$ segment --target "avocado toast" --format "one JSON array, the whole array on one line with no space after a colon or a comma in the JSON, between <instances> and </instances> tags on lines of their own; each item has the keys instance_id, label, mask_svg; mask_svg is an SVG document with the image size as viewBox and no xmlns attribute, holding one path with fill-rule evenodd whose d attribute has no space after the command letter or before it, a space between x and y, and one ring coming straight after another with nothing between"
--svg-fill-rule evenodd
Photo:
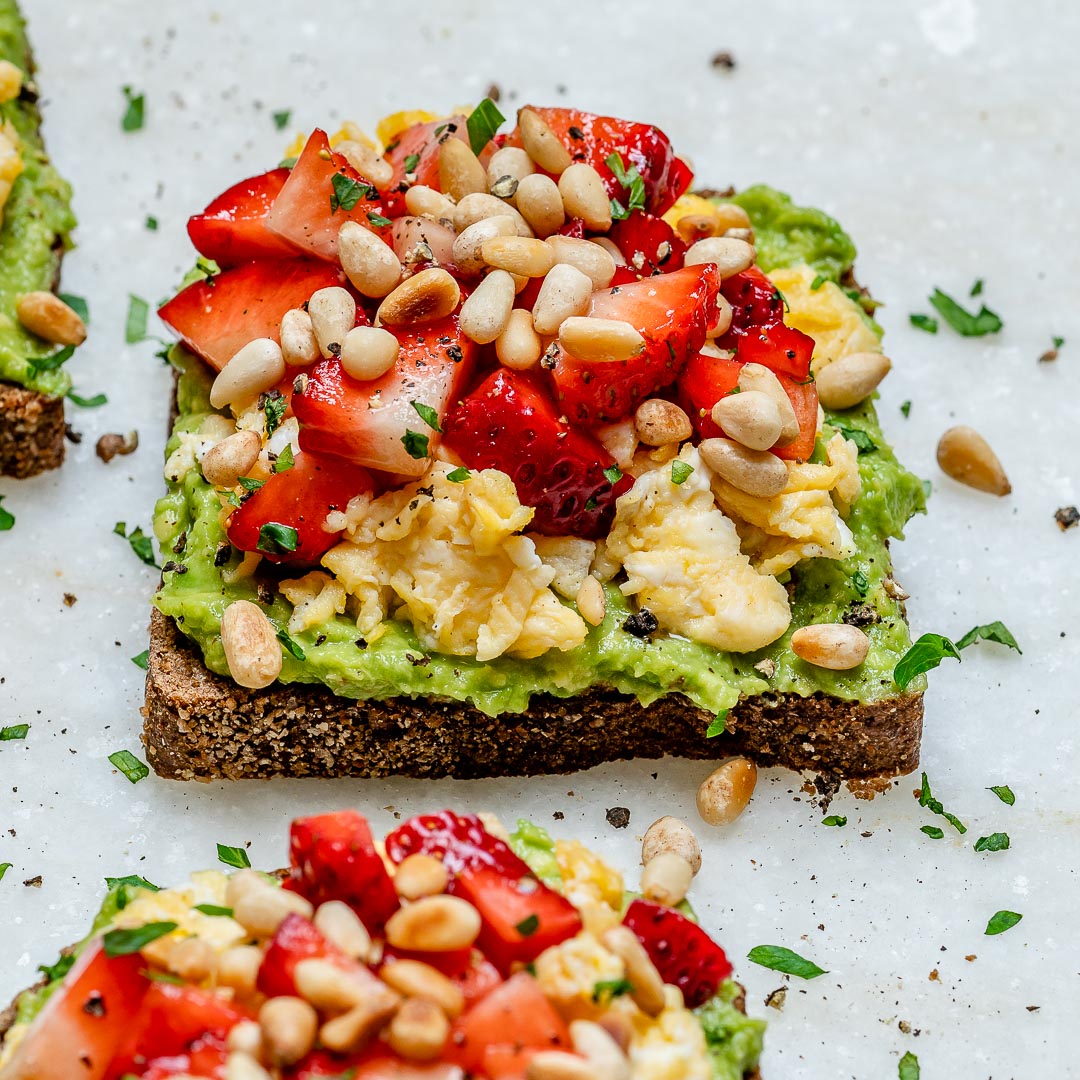
<instances>
[{"instance_id":1,"label":"avocado toast","mask_svg":"<svg viewBox=\"0 0 1080 1080\"><path fill-rule=\"evenodd\" d=\"M491 775L567 771L630 756L748 757L846 780L863 792L918 764L922 686L899 693L891 671L910 643L887 545L924 501L922 486L887 449L870 398L886 368L869 299L851 281L854 246L833 219L762 186L732 196L687 194L692 174L657 128L564 109L526 109L512 134L494 137L493 105L485 101L469 118L404 115L380 125L381 155L353 129L300 142L295 162L231 188L188 226L203 257L196 279L160 312L178 334L176 419L155 526L166 559L152 623L144 739L151 764L165 777L300 775ZM854 368L856 390L832 377L823 414L813 374Z\"/></svg>"},{"instance_id":2,"label":"avocado toast","mask_svg":"<svg viewBox=\"0 0 1080 1080\"><path fill-rule=\"evenodd\" d=\"M0 288L0 474L24 478L61 465L64 454L64 396L70 389L70 379L61 365L70 353L53 334L49 341L26 328L20 318L20 299L32 295L45 310L46 322L61 308L66 319L75 314L55 298L45 299L59 284L60 262L75 222L70 206L71 189L50 164L39 131L41 120L33 78L33 63L23 18L14 0L0 0L0 123L0 215L0 258L4 267ZM21 317L48 334L49 330L22 307Z\"/></svg>"}]
</instances>

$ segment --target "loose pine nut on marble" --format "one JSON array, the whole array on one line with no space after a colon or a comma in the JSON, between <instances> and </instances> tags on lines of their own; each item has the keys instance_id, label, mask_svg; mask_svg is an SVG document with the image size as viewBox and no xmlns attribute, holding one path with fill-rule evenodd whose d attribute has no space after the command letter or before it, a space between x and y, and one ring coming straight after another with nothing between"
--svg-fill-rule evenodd
<instances>
[{"instance_id":1,"label":"loose pine nut on marble","mask_svg":"<svg viewBox=\"0 0 1080 1080\"><path fill-rule=\"evenodd\" d=\"M981 491L1000 496L1008 495L1012 489L1002 464L988 442L974 429L965 425L949 428L942 436L937 446L937 459L939 466L945 474L958 482Z\"/></svg>"},{"instance_id":2,"label":"loose pine nut on marble","mask_svg":"<svg viewBox=\"0 0 1080 1080\"><path fill-rule=\"evenodd\" d=\"M668 852L673 852L683 858L691 867L694 875L700 870L702 860L699 842L690 827L680 819L670 816L665 816L653 822L643 837L641 861L646 867L656 857Z\"/></svg>"},{"instance_id":3,"label":"loose pine nut on marble","mask_svg":"<svg viewBox=\"0 0 1080 1080\"><path fill-rule=\"evenodd\" d=\"M756 785L757 769L753 762L741 757L736 757L725 762L715 769L698 788L696 803L699 814L706 823L712 825L723 825L734 821L745 809Z\"/></svg>"}]
</instances>

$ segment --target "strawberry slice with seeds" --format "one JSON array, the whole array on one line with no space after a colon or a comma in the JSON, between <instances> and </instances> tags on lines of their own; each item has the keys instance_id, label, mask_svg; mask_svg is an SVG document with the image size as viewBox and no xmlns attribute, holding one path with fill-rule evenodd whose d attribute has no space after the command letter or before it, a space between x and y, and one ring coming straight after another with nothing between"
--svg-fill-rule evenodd
<instances>
[{"instance_id":1,"label":"strawberry slice with seeds","mask_svg":"<svg viewBox=\"0 0 1080 1080\"><path fill-rule=\"evenodd\" d=\"M769 278L757 267L753 266L724 280L721 286L721 292L731 305L733 310L732 324L728 333L741 334L753 327L769 327L783 322L784 306L782 295Z\"/></svg>"},{"instance_id":2,"label":"strawberry slice with seeds","mask_svg":"<svg viewBox=\"0 0 1080 1080\"><path fill-rule=\"evenodd\" d=\"M647 900L637 899L629 905L623 922L637 936L665 982L680 987L688 1008L697 1008L715 995L722 982L730 976L732 967L724 952L705 931L675 910Z\"/></svg>"},{"instance_id":3,"label":"strawberry slice with seeds","mask_svg":"<svg viewBox=\"0 0 1080 1080\"><path fill-rule=\"evenodd\" d=\"M642 212L634 212L628 217L614 224L608 234L609 239L621 250L629 269L633 270L635 278L647 277L674 271L682 268L687 246L676 234L670 225L661 218Z\"/></svg>"},{"instance_id":4,"label":"strawberry slice with seeds","mask_svg":"<svg viewBox=\"0 0 1080 1080\"><path fill-rule=\"evenodd\" d=\"M296 995L295 967L304 959L324 959L344 968L350 966L348 958L325 938L310 920L299 914L293 913L286 916L275 932L263 956L257 979L258 990L269 997Z\"/></svg>"},{"instance_id":5,"label":"strawberry slice with seeds","mask_svg":"<svg viewBox=\"0 0 1080 1080\"><path fill-rule=\"evenodd\" d=\"M384 196L387 216L396 217L405 213L404 192L410 186L420 185L440 190L439 177L439 153L442 142L447 138L456 137L468 142L466 116L458 114L442 119L414 124L401 132L385 151L383 156L393 167L393 176Z\"/></svg>"}]
</instances>

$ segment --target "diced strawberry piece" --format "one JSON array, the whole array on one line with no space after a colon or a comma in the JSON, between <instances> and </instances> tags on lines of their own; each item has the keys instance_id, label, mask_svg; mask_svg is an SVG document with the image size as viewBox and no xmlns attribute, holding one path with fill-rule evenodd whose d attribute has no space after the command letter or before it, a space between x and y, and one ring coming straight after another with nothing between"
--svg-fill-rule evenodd
<instances>
[{"instance_id":1,"label":"diced strawberry piece","mask_svg":"<svg viewBox=\"0 0 1080 1080\"><path fill-rule=\"evenodd\" d=\"M319 932L310 920L299 914L289 914L279 926L265 952L258 975L258 989L267 996L296 995L295 968L302 960L314 958L328 960L340 966L351 966L347 958Z\"/></svg>"},{"instance_id":2,"label":"diced strawberry piece","mask_svg":"<svg viewBox=\"0 0 1080 1080\"><path fill-rule=\"evenodd\" d=\"M679 987L689 1008L697 1008L715 995L722 982L730 976L732 967L724 952L705 931L675 910L647 900L637 899L630 904L623 921L639 939L665 982Z\"/></svg>"},{"instance_id":3,"label":"diced strawberry piece","mask_svg":"<svg viewBox=\"0 0 1080 1080\"><path fill-rule=\"evenodd\" d=\"M290 834L291 887L317 906L330 899L348 903L372 933L378 931L400 904L390 876L374 845L369 825L365 818L355 811L342 811L294 820Z\"/></svg>"},{"instance_id":4,"label":"diced strawberry piece","mask_svg":"<svg viewBox=\"0 0 1080 1080\"><path fill-rule=\"evenodd\" d=\"M273 203L289 176L289 169L279 168L242 181L228 189L209 204L203 212L189 219L187 229L193 244L202 255L217 262L223 269L254 259L295 257L299 252L295 246L266 229L266 218Z\"/></svg>"},{"instance_id":5,"label":"diced strawberry piece","mask_svg":"<svg viewBox=\"0 0 1080 1080\"><path fill-rule=\"evenodd\" d=\"M240 1021L253 1018L253 1013L225 996L189 984L177 985L156 981L146 994L139 1014L132 1022L134 1033L133 1061L193 1054L205 1047L222 1046L230 1030Z\"/></svg>"},{"instance_id":6,"label":"diced strawberry piece","mask_svg":"<svg viewBox=\"0 0 1080 1080\"><path fill-rule=\"evenodd\" d=\"M743 334L734 334L730 332L716 342L720 348L734 348L738 359L745 363L759 363L779 374L785 374L798 381L807 381L810 376L810 367L815 341L808 335L781 322L771 326L748 328Z\"/></svg>"},{"instance_id":7,"label":"diced strawberry piece","mask_svg":"<svg viewBox=\"0 0 1080 1080\"><path fill-rule=\"evenodd\" d=\"M342 1056L319 1050L312 1052L302 1062L282 1073L286 1080L314 1080L324 1077L328 1080L429 1080L464 1080L464 1074L459 1066L443 1062L421 1063L404 1061L382 1046L376 1045L358 1054Z\"/></svg>"},{"instance_id":8,"label":"diced strawberry piece","mask_svg":"<svg viewBox=\"0 0 1080 1080\"><path fill-rule=\"evenodd\" d=\"M376 188L350 166L344 156L331 151L326 133L317 128L311 135L266 218L266 224L270 231L315 257L333 262L337 260L337 238L342 224L349 219L382 236L386 235L386 226L376 226L371 219L385 216ZM334 186L334 176L342 177L340 193ZM342 194L348 202L341 202Z\"/></svg>"},{"instance_id":9,"label":"diced strawberry piece","mask_svg":"<svg viewBox=\"0 0 1080 1080\"><path fill-rule=\"evenodd\" d=\"M642 353L624 362L584 362L561 350L553 375L559 403L574 423L591 424L616 421L630 414L641 401L674 381L690 357L702 347L708 326L716 320L716 300L719 284L717 267L706 263L594 293L587 314L593 317L630 322L647 341Z\"/></svg>"},{"instance_id":10,"label":"diced strawberry piece","mask_svg":"<svg viewBox=\"0 0 1080 1080\"><path fill-rule=\"evenodd\" d=\"M603 472L615 464L614 459L594 437L572 427L563 419L538 379L526 373L502 369L492 374L453 411L448 419L446 441L471 469L501 469L513 479L521 502L537 509L529 528L544 534L595 538L605 535L614 513L615 500L632 485L629 477L621 476L613 485Z\"/></svg>"},{"instance_id":11,"label":"diced strawberry piece","mask_svg":"<svg viewBox=\"0 0 1080 1080\"><path fill-rule=\"evenodd\" d=\"M488 994L504 981L493 964L478 953L474 953L472 961L465 970L451 977L461 990L465 999L466 1007L470 1007Z\"/></svg>"},{"instance_id":12,"label":"diced strawberry piece","mask_svg":"<svg viewBox=\"0 0 1080 1080\"><path fill-rule=\"evenodd\" d=\"M459 814L446 810L437 813L413 817L389 833L385 841L386 852L391 861L398 864L410 855L419 853L431 855L441 859L449 872L454 875L463 870L492 869L507 877L519 878L530 873L527 864L514 853L506 843L489 833L475 814Z\"/></svg>"},{"instance_id":13,"label":"diced strawberry piece","mask_svg":"<svg viewBox=\"0 0 1080 1080\"><path fill-rule=\"evenodd\" d=\"M584 219L575 217L568 220L557 230L558 234L577 239L584 239L586 234Z\"/></svg>"},{"instance_id":14,"label":"diced strawberry piece","mask_svg":"<svg viewBox=\"0 0 1080 1080\"><path fill-rule=\"evenodd\" d=\"M165 1056L152 1059L147 1062L144 1071L137 1061L121 1075L126 1076L138 1075L144 1080L168 1080L173 1077L197 1077L212 1080L224 1080L229 1053L224 1043L211 1038L195 1045L189 1054Z\"/></svg>"},{"instance_id":15,"label":"diced strawberry piece","mask_svg":"<svg viewBox=\"0 0 1080 1080\"><path fill-rule=\"evenodd\" d=\"M783 321L784 305L782 296L770 279L755 265L742 272L731 276L722 282L720 291L732 306L733 314L730 333L740 334L751 327L763 327L772 326Z\"/></svg>"},{"instance_id":16,"label":"diced strawberry piece","mask_svg":"<svg viewBox=\"0 0 1080 1080\"><path fill-rule=\"evenodd\" d=\"M777 377L787 394L795 412L800 428L800 435L788 445L775 447L772 452L782 459L803 462L808 460L815 450L818 406L818 395L816 385L812 382L799 382L781 373L777 373Z\"/></svg>"},{"instance_id":17,"label":"diced strawberry piece","mask_svg":"<svg viewBox=\"0 0 1080 1080\"><path fill-rule=\"evenodd\" d=\"M446 414L473 370L478 348L459 329L456 314L438 322L406 328L387 327L399 339L399 354L395 367L378 379L361 383L345 373L337 359L324 360L311 370L305 393L294 398L293 406L302 426L300 441L304 449L332 455L369 467L405 476L421 476L430 462L419 439L426 439L429 454L437 447L441 436L419 414L414 403L434 409L443 428Z\"/></svg>"},{"instance_id":18,"label":"diced strawberry piece","mask_svg":"<svg viewBox=\"0 0 1080 1080\"><path fill-rule=\"evenodd\" d=\"M687 246L676 234L670 225L661 218L636 210L628 217L614 223L608 234L609 239L619 248L636 279L675 271L682 268Z\"/></svg>"},{"instance_id":19,"label":"diced strawberry piece","mask_svg":"<svg viewBox=\"0 0 1080 1080\"><path fill-rule=\"evenodd\" d=\"M441 144L447 138L456 137L468 142L466 118L459 114L447 118L415 124L403 131L384 153L384 157L394 168L393 176L384 198L388 216L395 217L405 213L404 192L408 186L421 185L440 190L438 161Z\"/></svg>"},{"instance_id":20,"label":"diced strawberry piece","mask_svg":"<svg viewBox=\"0 0 1080 1080\"><path fill-rule=\"evenodd\" d=\"M271 562L316 564L324 553L338 542L340 535L323 527L331 510L344 510L350 499L357 495L374 491L376 485L371 473L363 467L305 449L296 453L293 466L268 478L261 488L245 496L241 505L228 520L227 533L230 542L241 551L261 551ZM291 551L275 542L274 536L262 534L263 527L272 523L296 530L296 547Z\"/></svg>"},{"instance_id":21,"label":"diced strawberry piece","mask_svg":"<svg viewBox=\"0 0 1080 1080\"><path fill-rule=\"evenodd\" d=\"M222 272L210 279L191 283L158 310L160 318L177 333L186 346L220 371L236 352L255 338L264 337L280 340L280 321L289 309L302 307L318 289L343 284L345 276L335 267L305 258L257 260Z\"/></svg>"}]
</instances>

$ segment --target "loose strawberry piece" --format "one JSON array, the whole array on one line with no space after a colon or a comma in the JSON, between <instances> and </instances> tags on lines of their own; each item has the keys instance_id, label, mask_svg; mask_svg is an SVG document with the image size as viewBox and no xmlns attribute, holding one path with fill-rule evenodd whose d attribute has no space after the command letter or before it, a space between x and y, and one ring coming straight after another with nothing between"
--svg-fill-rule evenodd
<instances>
[{"instance_id":1,"label":"loose strawberry piece","mask_svg":"<svg viewBox=\"0 0 1080 1080\"><path fill-rule=\"evenodd\" d=\"M327 900L339 900L349 904L372 933L378 931L399 906L397 894L382 859L375 848L368 822L356 811L342 811L295 820L290 835L290 857L292 868L288 886L317 906Z\"/></svg>"},{"instance_id":2,"label":"loose strawberry piece","mask_svg":"<svg viewBox=\"0 0 1080 1080\"><path fill-rule=\"evenodd\" d=\"M676 234L670 225L661 218L642 212L636 211L628 217L614 224L608 234L609 238L621 251L635 278L646 277L675 271L682 268L687 246Z\"/></svg>"},{"instance_id":3,"label":"loose strawberry piece","mask_svg":"<svg viewBox=\"0 0 1080 1080\"><path fill-rule=\"evenodd\" d=\"M457 407L448 419L446 441L471 469L499 468L513 478L520 501L537 509L530 528L543 534L597 538L607 534L617 497L629 488L631 480L623 475L613 485L603 472L615 464L614 459L595 439L565 422L539 381L525 373L503 369L492 374Z\"/></svg>"},{"instance_id":4,"label":"loose strawberry piece","mask_svg":"<svg viewBox=\"0 0 1080 1080\"><path fill-rule=\"evenodd\" d=\"M487 831L477 816L470 814L459 814L446 810L438 813L418 816L410 819L389 833L385 841L386 852L393 863L398 864L410 855L418 853L433 855L441 860L452 875L464 870L493 869L504 876L521 877L530 873L527 864L514 853L507 844Z\"/></svg>"},{"instance_id":5,"label":"loose strawberry piece","mask_svg":"<svg viewBox=\"0 0 1080 1080\"><path fill-rule=\"evenodd\" d=\"M376 188L349 165L345 157L332 151L325 133L317 128L311 135L267 217L266 224L270 231L311 255L332 262L337 261L337 238L341 225L349 219L382 236L387 227L374 224L372 219L384 216Z\"/></svg>"},{"instance_id":6,"label":"loose strawberry piece","mask_svg":"<svg viewBox=\"0 0 1080 1080\"><path fill-rule=\"evenodd\" d=\"M295 257L299 252L292 244L268 230L266 226L266 216L289 176L289 170L281 168L244 180L228 189L209 204L203 212L188 219L187 230L193 244L202 255L217 262L223 269L252 259Z\"/></svg>"},{"instance_id":7,"label":"loose strawberry piece","mask_svg":"<svg viewBox=\"0 0 1080 1080\"><path fill-rule=\"evenodd\" d=\"M400 133L385 151L383 156L394 167L393 177L384 198L388 216L395 217L405 213L404 192L408 186L421 185L440 190L438 165L440 147L445 138L456 137L468 142L466 118L460 114L442 119L415 124Z\"/></svg>"},{"instance_id":8,"label":"loose strawberry piece","mask_svg":"<svg viewBox=\"0 0 1080 1080\"><path fill-rule=\"evenodd\" d=\"M630 904L623 921L639 939L665 982L680 987L688 1008L697 1008L715 995L722 982L730 976L732 967L724 952L705 931L675 910L650 901L637 899Z\"/></svg>"},{"instance_id":9,"label":"loose strawberry piece","mask_svg":"<svg viewBox=\"0 0 1080 1080\"><path fill-rule=\"evenodd\" d=\"M261 259L224 271L210 279L192 283L159 309L160 318L178 334L186 346L220 371L238 350L258 336L280 340L280 319L289 310L304 305L317 289L343 284L345 276L335 267L305 258Z\"/></svg>"},{"instance_id":10,"label":"loose strawberry piece","mask_svg":"<svg viewBox=\"0 0 1080 1080\"><path fill-rule=\"evenodd\" d=\"M315 928L311 921L299 914L289 914L278 927L263 957L258 976L258 989L267 996L296 995L295 968L302 960L314 958L329 960L340 966L350 966L348 959Z\"/></svg>"},{"instance_id":11,"label":"loose strawberry piece","mask_svg":"<svg viewBox=\"0 0 1080 1080\"><path fill-rule=\"evenodd\" d=\"M647 342L642 353L626 361L601 363L581 361L562 350L553 373L558 400L572 422L586 424L612 422L630 414L642 400L673 382L690 357L702 347L708 325L715 321L719 278L715 265L706 263L594 293L587 315L628 322L640 332Z\"/></svg>"},{"instance_id":12,"label":"loose strawberry piece","mask_svg":"<svg viewBox=\"0 0 1080 1080\"><path fill-rule=\"evenodd\" d=\"M271 562L316 564L323 554L338 542L340 534L327 531L323 526L331 510L344 510L351 497L375 490L375 481L368 469L305 449L295 454L294 466L282 472L272 474L259 489L248 495L229 520L226 532L231 543L241 551L261 551ZM262 535L262 528L272 522L296 530L296 548L290 551Z\"/></svg>"}]
</instances>

